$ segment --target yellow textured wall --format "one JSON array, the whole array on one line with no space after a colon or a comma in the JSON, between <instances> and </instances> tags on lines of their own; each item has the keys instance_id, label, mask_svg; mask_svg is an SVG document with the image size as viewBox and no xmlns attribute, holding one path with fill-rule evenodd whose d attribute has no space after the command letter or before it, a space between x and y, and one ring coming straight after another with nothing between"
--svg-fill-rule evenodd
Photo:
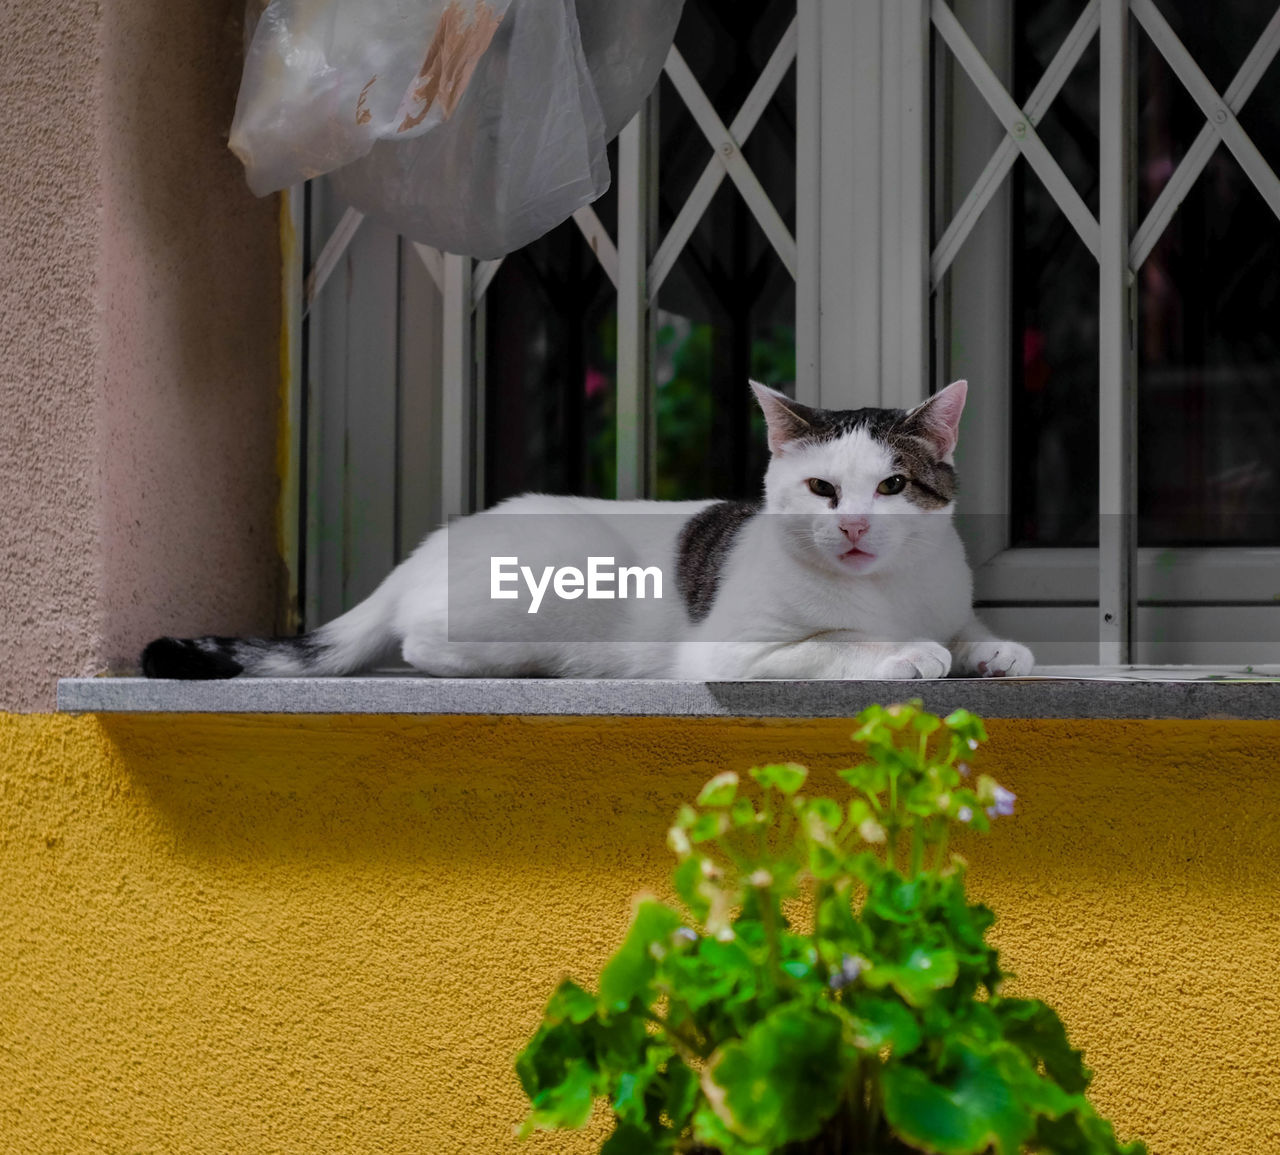
<instances>
[{"instance_id":1,"label":"yellow textured wall","mask_svg":"<svg viewBox=\"0 0 1280 1155\"><path fill-rule=\"evenodd\" d=\"M669 864L662 837L673 810L714 771L785 757L828 768L847 760L847 723L574 719L78 717L0 715L0 1151L75 1152L588 1152L584 1137L542 1136L520 1149L511 1137L523 1106L510 1064L560 975L593 976L621 935L635 890L663 887ZM984 765L1020 795L1020 815L969 849L974 890L998 910L997 936L1021 992L1050 998L1097 1069L1096 1098L1127 1135L1145 1135L1161 1155L1280 1152L1280 1001L1279 996L1280 724L995 722Z\"/></svg>"}]
</instances>

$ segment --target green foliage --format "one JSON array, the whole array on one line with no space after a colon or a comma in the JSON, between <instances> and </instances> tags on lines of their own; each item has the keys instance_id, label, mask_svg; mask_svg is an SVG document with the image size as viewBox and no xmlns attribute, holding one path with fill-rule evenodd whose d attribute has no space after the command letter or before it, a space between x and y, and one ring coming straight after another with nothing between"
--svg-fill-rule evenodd
<instances>
[{"instance_id":1,"label":"green foliage","mask_svg":"<svg viewBox=\"0 0 1280 1155\"><path fill-rule=\"evenodd\" d=\"M697 322L664 312L656 333L657 378L654 403L657 432L656 497L668 500L695 498L722 491L726 478L714 477L709 447L717 429L714 400L717 362L725 363L727 330L707 322ZM777 325L752 330L749 358L751 378L780 386L795 380L795 337L793 325ZM733 387L744 389L744 403L749 404L752 456L748 473L755 477L763 469L766 438L763 417L757 406L746 398L744 381Z\"/></svg>"},{"instance_id":2,"label":"green foliage","mask_svg":"<svg viewBox=\"0 0 1280 1155\"><path fill-rule=\"evenodd\" d=\"M597 1098L609 1101L617 1124L601 1155L719 1151L723 1155L852 1151L872 1155L915 1151L943 1155L1015 1155L1028 1150L1073 1155L1142 1155L1142 1143L1121 1144L1084 1095L1091 1077L1055 1013L1042 1002L1002 997L997 952L985 940L995 916L965 896L963 860L949 851L949 835L956 826L985 832L993 819L1012 813L1014 797L987 776L974 776L967 763L986 737L981 720L963 710L940 719L912 703L863 711L854 736L866 758L837 775L849 789L841 799L806 795L807 770L793 763L755 767L746 783L731 771L715 776L677 815L667 840L679 860L673 879L684 913L647 896L638 901L630 932L601 975L596 996L567 979L553 994L537 1034L517 1060L517 1071L532 1105L522 1131L584 1125Z\"/></svg>"}]
</instances>

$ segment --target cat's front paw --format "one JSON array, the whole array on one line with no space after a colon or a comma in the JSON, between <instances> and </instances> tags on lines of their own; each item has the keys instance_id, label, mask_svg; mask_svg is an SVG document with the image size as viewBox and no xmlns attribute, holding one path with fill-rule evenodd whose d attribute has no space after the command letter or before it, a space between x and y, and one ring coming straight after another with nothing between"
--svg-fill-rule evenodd
<instances>
[{"instance_id":1,"label":"cat's front paw","mask_svg":"<svg viewBox=\"0 0 1280 1155\"><path fill-rule=\"evenodd\" d=\"M990 639L985 641L965 645L957 655L956 663L958 672L964 675L984 678L1025 676L1030 674L1034 667L1034 656L1026 646L1008 640Z\"/></svg>"},{"instance_id":2,"label":"cat's front paw","mask_svg":"<svg viewBox=\"0 0 1280 1155\"><path fill-rule=\"evenodd\" d=\"M933 641L919 640L908 644L894 651L880 661L873 674L873 678L887 680L937 679L946 677L951 667L951 655L947 648Z\"/></svg>"}]
</instances>

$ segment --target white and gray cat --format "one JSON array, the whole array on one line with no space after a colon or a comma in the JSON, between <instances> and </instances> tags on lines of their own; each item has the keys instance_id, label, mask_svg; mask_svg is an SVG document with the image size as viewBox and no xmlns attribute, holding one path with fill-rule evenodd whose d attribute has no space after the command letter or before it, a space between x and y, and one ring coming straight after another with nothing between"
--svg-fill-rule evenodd
<instances>
[{"instance_id":1,"label":"white and gray cat","mask_svg":"<svg viewBox=\"0 0 1280 1155\"><path fill-rule=\"evenodd\" d=\"M319 676L354 673L399 654L422 674L445 677L519 677L916 679L957 675L992 677L1028 674L1035 659L1024 645L994 637L973 614L971 576L952 519L955 480L953 457L967 386L958 380L909 412L896 409L822 410L800 404L762 385L752 384L766 419L771 456L761 502L631 502L526 494L433 532L367 599L339 618L300 638L158 638L142 654L143 671L150 677ZM595 583L585 571L606 561L614 568ZM633 567L630 598L618 584L623 567Z\"/></svg>"}]
</instances>

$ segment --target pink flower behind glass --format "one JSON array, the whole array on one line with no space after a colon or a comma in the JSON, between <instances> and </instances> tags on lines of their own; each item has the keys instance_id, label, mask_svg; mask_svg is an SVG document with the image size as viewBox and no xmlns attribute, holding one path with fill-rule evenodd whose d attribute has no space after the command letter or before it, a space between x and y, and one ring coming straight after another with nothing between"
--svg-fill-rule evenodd
<instances>
[{"instance_id":1,"label":"pink flower behind glass","mask_svg":"<svg viewBox=\"0 0 1280 1155\"><path fill-rule=\"evenodd\" d=\"M584 387L584 393L587 398L593 398L607 390L610 384L610 377L594 367L588 366L586 373Z\"/></svg>"}]
</instances>

